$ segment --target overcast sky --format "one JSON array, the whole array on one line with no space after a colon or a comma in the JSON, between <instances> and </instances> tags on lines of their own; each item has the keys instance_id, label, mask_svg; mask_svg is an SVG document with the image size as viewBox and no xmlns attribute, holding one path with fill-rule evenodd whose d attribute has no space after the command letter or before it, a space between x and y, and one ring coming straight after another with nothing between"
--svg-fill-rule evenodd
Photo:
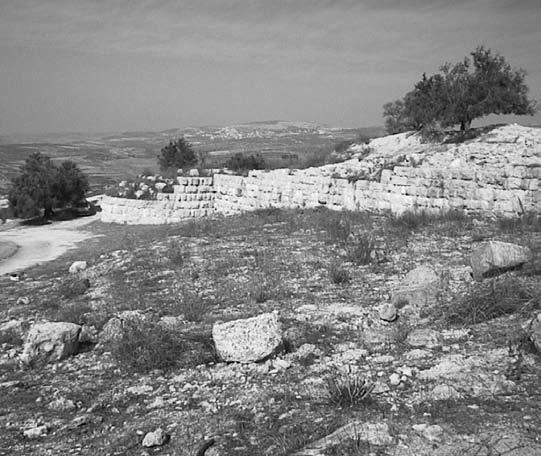
<instances>
[{"instance_id":1,"label":"overcast sky","mask_svg":"<svg viewBox=\"0 0 541 456\"><path fill-rule=\"evenodd\" d=\"M513 66L527 69L531 96L541 101L541 0L149 0L0 0L0 134L26 132L156 130L193 125L222 124L269 119L302 120L345 126L382 125L382 104L402 96L425 72L433 74L444 61L458 61L481 43L502 53ZM541 114L520 119L521 123L541 122Z\"/></svg>"}]
</instances>

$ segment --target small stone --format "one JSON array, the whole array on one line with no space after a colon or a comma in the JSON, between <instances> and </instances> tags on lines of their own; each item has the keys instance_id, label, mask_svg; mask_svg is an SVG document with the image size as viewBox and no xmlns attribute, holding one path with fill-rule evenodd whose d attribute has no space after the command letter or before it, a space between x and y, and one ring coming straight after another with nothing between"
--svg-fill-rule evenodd
<instances>
[{"instance_id":1,"label":"small stone","mask_svg":"<svg viewBox=\"0 0 541 456\"><path fill-rule=\"evenodd\" d=\"M58 411L67 411L75 409L76 407L73 401L70 400L63 397L62 397L55 400L48 404L48 408L51 410Z\"/></svg>"},{"instance_id":2,"label":"small stone","mask_svg":"<svg viewBox=\"0 0 541 456\"><path fill-rule=\"evenodd\" d=\"M397 311L396 307L392 304L385 304L380 308L379 313L379 315L380 319L385 321L392 322L396 320L397 318Z\"/></svg>"},{"instance_id":3,"label":"small stone","mask_svg":"<svg viewBox=\"0 0 541 456\"><path fill-rule=\"evenodd\" d=\"M72 263L72 264L69 268L69 272L70 274L74 274L84 270L87 268L87 262L85 261L76 261Z\"/></svg>"},{"instance_id":4,"label":"small stone","mask_svg":"<svg viewBox=\"0 0 541 456\"><path fill-rule=\"evenodd\" d=\"M42 425L23 431L23 434L26 438L31 439L35 439L46 436L48 432L48 428L47 425Z\"/></svg>"},{"instance_id":5,"label":"small stone","mask_svg":"<svg viewBox=\"0 0 541 456\"><path fill-rule=\"evenodd\" d=\"M399 374L398 373L394 373L390 375L389 380L390 384L394 386L396 386L400 384L401 382L401 378Z\"/></svg>"},{"instance_id":6,"label":"small stone","mask_svg":"<svg viewBox=\"0 0 541 456\"><path fill-rule=\"evenodd\" d=\"M448 385L442 384L434 387L431 393L431 398L434 400L442 400L457 399L462 398L460 394L456 389Z\"/></svg>"},{"instance_id":7,"label":"small stone","mask_svg":"<svg viewBox=\"0 0 541 456\"><path fill-rule=\"evenodd\" d=\"M142 444L143 446L148 448L151 447L161 446L167 443L170 437L162 428L157 428L155 431L147 433L144 438Z\"/></svg>"},{"instance_id":8,"label":"small stone","mask_svg":"<svg viewBox=\"0 0 541 456\"><path fill-rule=\"evenodd\" d=\"M434 330L424 328L414 330L408 334L406 341L410 346L420 348L420 347L433 348L439 347L441 344L441 337L440 333Z\"/></svg>"},{"instance_id":9,"label":"small stone","mask_svg":"<svg viewBox=\"0 0 541 456\"><path fill-rule=\"evenodd\" d=\"M275 369L282 370L286 370L291 367L291 363L289 361L282 359L278 358L274 360L273 361L273 366Z\"/></svg>"},{"instance_id":10,"label":"small stone","mask_svg":"<svg viewBox=\"0 0 541 456\"><path fill-rule=\"evenodd\" d=\"M29 305L30 303L30 298L26 296L22 296L24 297L19 297L16 302L17 305Z\"/></svg>"},{"instance_id":11,"label":"small stone","mask_svg":"<svg viewBox=\"0 0 541 456\"><path fill-rule=\"evenodd\" d=\"M412 426L415 431L421 433L425 439L430 440L428 441L435 442L440 441L443 435L443 429L438 425L419 424Z\"/></svg>"}]
</instances>

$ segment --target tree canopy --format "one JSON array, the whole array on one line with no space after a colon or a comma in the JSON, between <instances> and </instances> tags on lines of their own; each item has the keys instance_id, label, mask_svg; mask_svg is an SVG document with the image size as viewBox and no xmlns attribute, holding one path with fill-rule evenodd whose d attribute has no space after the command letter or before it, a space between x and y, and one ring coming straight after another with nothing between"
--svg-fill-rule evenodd
<instances>
[{"instance_id":1,"label":"tree canopy","mask_svg":"<svg viewBox=\"0 0 541 456\"><path fill-rule=\"evenodd\" d=\"M440 72L431 76L423 74L422 78L404 98L384 105L385 126L390 134L408 130L428 128L435 124L445 127L460 126L461 130L469 129L473 120L490 114L504 114L533 115L536 111L536 101L528 99L528 88L525 82L526 72L522 69L513 69L500 54L480 46L461 62L455 64L447 63L440 67Z\"/></svg>"},{"instance_id":2,"label":"tree canopy","mask_svg":"<svg viewBox=\"0 0 541 456\"><path fill-rule=\"evenodd\" d=\"M197 162L197 157L190 143L186 141L183 136L175 141L170 140L168 145L162 148L159 156L158 157L158 161L161 171L163 172L173 168L177 169L195 165Z\"/></svg>"},{"instance_id":3,"label":"tree canopy","mask_svg":"<svg viewBox=\"0 0 541 456\"><path fill-rule=\"evenodd\" d=\"M87 178L81 171L76 164L70 161L64 161L57 167L49 157L37 152L28 157L22 166L19 175L12 180L8 195L8 199L16 217L27 218L41 215L42 209L44 217L51 217L55 208L63 207L77 203L84 199L89 187Z\"/></svg>"}]
</instances>

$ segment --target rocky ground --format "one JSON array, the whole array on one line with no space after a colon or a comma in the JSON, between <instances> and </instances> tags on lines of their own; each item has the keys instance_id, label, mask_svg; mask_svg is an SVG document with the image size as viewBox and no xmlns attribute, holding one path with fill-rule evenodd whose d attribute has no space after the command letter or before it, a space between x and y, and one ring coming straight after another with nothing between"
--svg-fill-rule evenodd
<instances>
[{"instance_id":1,"label":"rocky ground","mask_svg":"<svg viewBox=\"0 0 541 456\"><path fill-rule=\"evenodd\" d=\"M539 324L541 231L538 217L514 222L478 219L457 214L438 219L407 215L399 218L316 210L304 211L269 210L214 220L201 220L170 227L130 227L93 223L84 227L98 235L54 261L29 269L18 283L0 277L0 428L0 455L194 455L210 439L215 439L205 455L541 455ZM238 344L227 344L229 331L236 331ZM492 239L518 245L489 244ZM255 317L259 319L223 324Z\"/></svg>"}]
</instances>

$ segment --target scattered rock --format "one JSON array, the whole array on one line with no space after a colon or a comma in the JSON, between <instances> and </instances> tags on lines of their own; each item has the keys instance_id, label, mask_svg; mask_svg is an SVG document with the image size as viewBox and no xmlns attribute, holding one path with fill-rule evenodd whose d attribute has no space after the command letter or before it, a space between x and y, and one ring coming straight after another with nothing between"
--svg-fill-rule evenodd
<instances>
[{"instance_id":1,"label":"scattered rock","mask_svg":"<svg viewBox=\"0 0 541 456\"><path fill-rule=\"evenodd\" d=\"M212 334L217 353L223 361L248 363L261 360L273 354L282 344L282 331L280 322L275 312L262 314L258 316L245 319L241 319L224 323L217 323L213 325Z\"/></svg>"},{"instance_id":2,"label":"scattered rock","mask_svg":"<svg viewBox=\"0 0 541 456\"><path fill-rule=\"evenodd\" d=\"M497 241L489 241L481 245L473 251L470 257L470 262L475 280L481 280L486 277L496 275L503 272L520 267L532 259L532 253L529 248L515 244Z\"/></svg>"},{"instance_id":3,"label":"scattered rock","mask_svg":"<svg viewBox=\"0 0 541 456\"><path fill-rule=\"evenodd\" d=\"M86 325L82 325L80 334L79 335L79 343L84 344L94 344L98 343L99 338L98 337L98 333L97 329L93 326Z\"/></svg>"},{"instance_id":4,"label":"scattered rock","mask_svg":"<svg viewBox=\"0 0 541 456\"><path fill-rule=\"evenodd\" d=\"M25 305L25 306L30 304L30 298L26 296L21 296L23 297L19 297L16 302L17 305Z\"/></svg>"},{"instance_id":5,"label":"scattered rock","mask_svg":"<svg viewBox=\"0 0 541 456\"><path fill-rule=\"evenodd\" d=\"M424 347L431 349L441 346L441 334L437 331L425 328L423 329L418 329L414 330L407 335L406 343L413 347L419 348Z\"/></svg>"},{"instance_id":6,"label":"scattered rock","mask_svg":"<svg viewBox=\"0 0 541 456\"><path fill-rule=\"evenodd\" d=\"M389 379L389 383L394 386L396 386L400 384L401 382L401 378L399 374L398 373L394 373L390 375Z\"/></svg>"},{"instance_id":7,"label":"scattered rock","mask_svg":"<svg viewBox=\"0 0 541 456\"><path fill-rule=\"evenodd\" d=\"M48 404L48 408L51 410L58 411L67 411L75 409L76 407L73 401L70 400L63 397L61 397L57 399Z\"/></svg>"},{"instance_id":8,"label":"scattered rock","mask_svg":"<svg viewBox=\"0 0 541 456\"><path fill-rule=\"evenodd\" d=\"M411 427L417 432L423 435L423 437L432 442L437 442L442 440L443 434L443 429L438 425L418 424Z\"/></svg>"},{"instance_id":9,"label":"scattered rock","mask_svg":"<svg viewBox=\"0 0 541 456\"><path fill-rule=\"evenodd\" d=\"M12 334L20 337L23 332L23 321L16 319L12 319L0 325L0 335Z\"/></svg>"},{"instance_id":10,"label":"scattered rock","mask_svg":"<svg viewBox=\"0 0 541 456\"><path fill-rule=\"evenodd\" d=\"M392 322L396 320L397 318L397 311L396 307L392 304L385 304L380 308L379 313L379 315L380 319L385 321Z\"/></svg>"},{"instance_id":11,"label":"scattered rock","mask_svg":"<svg viewBox=\"0 0 541 456\"><path fill-rule=\"evenodd\" d=\"M40 438L46 436L48 432L48 428L47 425L42 425L30 429L24 430L23 433L24 436L29 439L35 439Z\"/></svg>"},{"instance_id":12,"label":"scattered rock","mask_svg":"<svg viewBox=\"0 0 541 456\"><path fill-rule=\"evenodd\" d=\"M130 323L134 324L147 319L147 316L142 312L138 310L130 310L121 312L116 316L110 319L104 326L99 335L99 341L101 346L118 340L122 337L125 325Z\"/></svg>"},{"instance_id":13,"label":"scattered rock","mask_svg":"<svg viewBox=\"0 0 541 456\"><path fill-rule=\"evenodd\" d=\"M85 261L74 261L69 268L69 272L70 274L74 274L84 270L87 268L87 262Z\"/></svg>"},{"instance_id":14,"label":"scattered rock","mask_svg":"<svg viewBox=\"0 0 541 456\"><path fill-rule=\"evenodd\" d=\"M309 445L300 451L294 454L294 456L312 456L321 455L325 449L341 443L348 438L354 438L360 441L368 442L371 445L389 445L393 443L387 423L372 423L355 421L340 428L331 434Z\"/></svg>"},{"instance_id":15,"label":"scattered rock","mask_svg":"<svg viewBox=\"0 0 541 456\"><path fill-rule=\"evenodd\" d=\"M81 331L81 326L68 322L47 322L34 324L31 328L26 337L24 348L21 358L22 362L27 364L40 361L49 362L54 362L60 360L76 353L79 343L79 335Z\"/></svg>"},{"instance_id":16,"label":"scattered rock","mask_svg":"<svg viewBox=\"0 0 541 456\"><path fill-rule=\"evenodd\" d=\"M155 431L147 433L144 438L142 442L142 446L147 447L152 447L161 446L165 444L169 441L170 437L162 428L157 428Z\"/></svg>"},{"instance_id":17,"label":"scattered rock","mask_svg":"<svg viewBox=\"0 0 541 456\"><path fill-rule=\"evenodd\" d=\"M434 387L430 394L430 398L433 400L442 400L457 399L461 398L461 395L456 389L449 385L442 384Z\"/></svg>"},{"instance_id":18,"label":"scattered rock","mask_svg":"<svg viewBox=\"0 0 541 456\"><path fill-rule=\"evenodd\" d=\"M430 304L436 298L441 280L437 273L430 266L419 266L409 272L403 280L398 288L393 291L392 300L393 305L399 308L408 304L420 307Z\"/></svg>"}]
</instances>

